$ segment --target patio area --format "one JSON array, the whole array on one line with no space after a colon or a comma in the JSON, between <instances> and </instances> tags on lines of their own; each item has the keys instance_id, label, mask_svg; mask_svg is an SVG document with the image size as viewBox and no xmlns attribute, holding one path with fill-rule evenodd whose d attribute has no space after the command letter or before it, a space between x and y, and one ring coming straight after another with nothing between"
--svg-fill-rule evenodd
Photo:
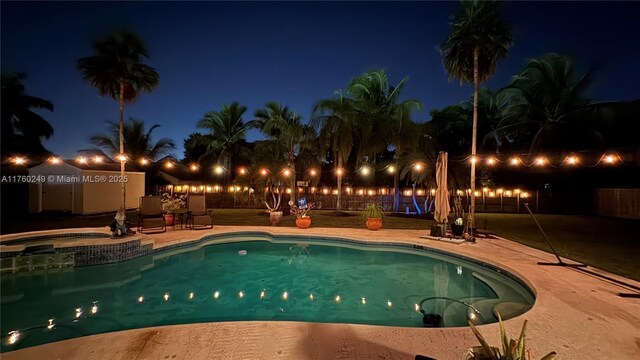
<instances>
[{"instance_id":1,"label":"patio area","mask_svg":"<svg viewBox=\"0 0 640 360\"><path fill-rule=\"evenodd\" d=\"M555 261L551 254L501 238L480 240L475 244L453 244L422 239L425 230L397 230L385 229L375 232L362 229L327 228L314 227L304 230L288 227L272 227L216 226L210 231L170 231L161 234L133 236L158 248L215 234L244 231L257 231L279 235L311 235L346 238L370 241L395 241L428 247L466 256L497 265L522 278L536 293L536 302L530 311L504 323L511 338L517 336L523 321L528 320L527 345L535 359L555 350L561 359L601 358L606 359L626 359L636 357L640 350L640 304L637 299L618 297L619 292L632 293L631 289L576 269L538 266L537 261ZM363 325L292 322L227 322L192 324L145 328L90 336L53 343L3 354L4 359L46 358L92 359L202 359L219 358L242 359L252 358L345 359L363 358L412 359L418 354L440 359L461 359L466 349L478 343L469 328L407 328ZM498 345L499 335L497 323L478 327L490 344ZM592 268L586 270L639 287L640 283ZM92 244L114 242L109 239L91 239ZM72 240L60 246L80 245Z\"/></svg>"}]
</instances>

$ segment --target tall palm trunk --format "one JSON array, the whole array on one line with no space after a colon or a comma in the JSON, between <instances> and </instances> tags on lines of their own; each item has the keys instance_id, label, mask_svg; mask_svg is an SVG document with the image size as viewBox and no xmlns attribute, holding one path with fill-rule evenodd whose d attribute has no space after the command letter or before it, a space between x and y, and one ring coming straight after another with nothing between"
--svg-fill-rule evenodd
<instances>
[{"instance_id":1,"label":"tall palm trunk","mask_svg":"<svg viewBox=\"0 0 640 360\"><path fill-rule=\"evenodd\" d=\"M394 176L394 187L393 208L393 212L398 212L399 208L400 195L399 182L399 172L398 161L398 157L396 157ZM398 151L397 147L395 151Z\"/></svg>"},{"instance_id":2,"label":"tall palm trunk","mask_svg":"<svg viewBox=\"0 0 640 360\"><path fill-rule=\"evenodd\" d=\"M342 178L342 176L339 172L335 175L337 175L337 191L338 189L336 204L336 210L341 210L341 196L342 182L341 184ZM341 158L338 158L338 169L342 169L342 163Z\"/></svg>"},{"instance_id":3,"label":"tall palm trunk","mask_svg":"<svg viewBox=\"0 0 640 360\"><path fill-rule=\"evenodd\" d=\"M470 205L469 214L467 226L472 237L475 233L475 190L476 152L477 123L478 97L478 68L479 48L475 47L473 55L474 59L473 80L474 84L473 113L472 138L472 154L470 182L471 194L470 193L471 198Z\"/></svg>"},{"instance_id":4,"label":"tall palm trunk","mask_svg":"<svg viewBox=\"0 0 640 360\"><path fill-rule=\"evenodd\" d=\"M124 146L123 123L124 101L124 81L120 81L119 102L119 149L120 155L124 155ZM125 165L125 161L121 159L120 164L120 170L121 192L121 208L126 211L126 189L124 179Z\"/></svg>"},{"instance_id":5,"label":"tall palm trunk","mask_svg":"<svg viewBox=\"0 0 640 360\"><path fill-rule=\"evenodd\" d=\"M291 193L290 200L294 202L295 204L297 196L296 175L295 157L294 154L294 146L292 142L290 149L290 159L292 171L292 180Z\"/></svg>"}]
</instances>

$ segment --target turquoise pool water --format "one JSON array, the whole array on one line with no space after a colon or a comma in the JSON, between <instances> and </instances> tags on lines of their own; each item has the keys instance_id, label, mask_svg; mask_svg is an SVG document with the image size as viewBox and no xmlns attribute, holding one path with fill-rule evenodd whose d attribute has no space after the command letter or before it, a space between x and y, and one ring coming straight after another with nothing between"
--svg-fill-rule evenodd
<instances>
[{"instance_id":1,"label":"turquoise pool water","mask_svg":"<svg viewBox=\"0 0 640 360\"><path fill-rule=\"evenodd\" d=\"M238 235L222 239L229 242L167 251L116 264L26 273L3 274L1 278L1 314L2 352L85 335L158 325L204 322L253 320L352 323L412 327L423 327L423 312L438 314L441 318L440 326L466 326L468 318L472 318L478 323L497 322L493 310L497 304L506 303L527 310L535 300L528 290L510 277L483 266L454 257L410 248L367 246L321 240L317 242L292 238L278 238L275 242Z\"/></svg>"}]
</instances>

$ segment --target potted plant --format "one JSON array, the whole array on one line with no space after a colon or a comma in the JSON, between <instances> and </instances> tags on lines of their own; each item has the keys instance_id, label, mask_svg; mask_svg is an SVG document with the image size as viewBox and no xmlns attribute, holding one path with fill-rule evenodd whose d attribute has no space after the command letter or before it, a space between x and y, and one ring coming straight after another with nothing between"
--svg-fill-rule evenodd
<instances>
[{"instance_id":1,"label":"potted plant","mask_svg":"<svg viewBox=\"0 0 640 360\"><path fill-rule=\"evenodd\" d=\"M531 359L531 354L525 350L525 334L527 321L525 320L522 327L521 333L518 340L508 339L504 327L502 320L499 313L497 313L500 327L502 349L490 346L484 338L475 327L473 323L469 320L468 322L477 339L480 343L480 346L476 346L469 349L465 355L465 360L500 360L504 359L515 360L522 360ZM551 352L545 356L540 360L551 360L556 356L556 352Z\"/></svg>"},{"instance_id":2,"label":"potted plant","mask_svg":"<svg viewBox=\"0 0 640 360\"><path fill-rule=\"evenodd\" d=\"M464 213L463 208L461 202L461 198L462 197L458 196L454 198L454 221L451 225L451 231L454 236L462 236L464 229L464 224L463 219Z\"/></svg>"},{"instance_id":3,"label":"potted plant","mask_svg":"<svg viewBox=\"0 0 640 360\"><path fill-rule=\"evenodd\" d=\"M366 207L364 211L363 216L366 221L366 225L369 230L379 230L382 226L383 211L378 207L375 201Z\"/></svg>"},{"instance_id":4,"label":"potted plant","mask_svg":"<svg viewBox=\"0 0 640 360\"><path fill-rule=\"evenodd\" d=\"M281 188L277 188L275 194L273 189L269 188L264 194L264 203L270 216L270 226L279 226L283 219L283 213L280 209L281 202L282 198L282 193ZM268 192L271 196L271 199L268 198Z\"/></svg>"},{"instance_id":5,"label":"potted plant","mask_svg":"<svg viewBox=\"0 0 640 360\"><path fill-rule=\"evenodd\" d=\"M162 208L165 215L165 224L168 226L172 226L174 223L174 212L178 210L186 207L186 195L175 195L173 196L167 193L162 193Z\"/></svg>"},{"instance_id":6,"label":"potted plant","mask_svg":"<svg viewBox=\"0 0 640 360\"><path fill-rule=\"evenodd\" d=\"M314 204L312 203L307 204L305 208L301 208L296 205L293 201L289 201L288 205L289 204L291 208L291 214L296 216L296 226L301 229L309 228L311 224L311 220L310 213L314 206Z\"/></svg>"}]
</instances>

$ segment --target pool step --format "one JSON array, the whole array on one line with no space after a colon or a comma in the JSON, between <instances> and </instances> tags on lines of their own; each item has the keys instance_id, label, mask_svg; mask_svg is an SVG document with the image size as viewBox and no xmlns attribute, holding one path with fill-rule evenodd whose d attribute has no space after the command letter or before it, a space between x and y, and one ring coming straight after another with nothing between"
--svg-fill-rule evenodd
<instances>
[{"instance_id":1,"label":"pool step","mask_svg":"<svg viewBox=\"0 0 640 360\"><path fill-rule=\"evenodd\" d=\"M71 252L55 253L35 253L0 259L0 273L11 273L36 271L67 268L75 266L75 253Z\"/></svg>"}]
</instances>

